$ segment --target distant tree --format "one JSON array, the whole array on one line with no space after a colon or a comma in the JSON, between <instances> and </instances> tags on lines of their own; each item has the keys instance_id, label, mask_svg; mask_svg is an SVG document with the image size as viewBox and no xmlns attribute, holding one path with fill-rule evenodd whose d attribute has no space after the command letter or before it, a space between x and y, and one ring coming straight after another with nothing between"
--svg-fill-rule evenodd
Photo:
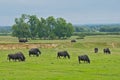
<instances>
[{"instance_id":1,"label":"distant tree","mask_svg":"<svg viewBox=\"0 0 120 80\"><path fill-rule=\"evenodd\" d=\"M33 15L29 16L29 18L28 23L30 31L31 39L35 39L37 35L37 30L38 32L37 28L39 23L40 23L38 17L37 19L36 15Z\"/></svg>"},{"instance_id":2,"label":"distant tree","mask_svg":"<svg viewBox=\"0 0 120 80\"><path fill-rule=\"evenodd\" d=\"M56 19L52 16L51 16L47 18L46 19L42 18L40 20L39 26L37 30L39 30L38 34L39 38L48 39L54 39L59 38L59 39L67 37L70 37L72 34L74 30L74 29L71 23L66 23L66 21L62 18L58 18Z\"/></svg>"},{"instance_id":3,"label":"distant tree","mask_svg":"<svg viewBox=\"0 0 120 80\"><path fill-rule=\"evenodd\" d=\"M71 23L67 23L65 19L61 18L57 18L56 20L53 16L50 16L47 18L46 19L41 17L40 19L35 15L30 15L22 14L20 18L16 18L15 20L15 24L12 27L13 33L12 31L13 36L15 36L19 38L19 39L22 38L26 38L30 37L32 39L40 38L41 39L57 39L55 38L59 39L57 38L61 39L66 38L71 36L74 30L74 29Z\"/></svg>"},{"instance_id":4,"label":"distant tree","mask_svg":"<svg viewBox=\"0 0 120 80\"><path fill-rule=\"evenodd\" d=\"M19 18L15 18L15 23L12 27L12 32L13 30L12 34L13 36L18 37L18 39L22 38L26 38L26 40L29 36L30 35L29 30L29 26L26 22L25 24L25 15L24 14Z\"/></svg>"},{"instance_id":5,"label":"distant tree","mask_svg":"<svg viewBox=\"0 0 120 80\"><path fill-rule=\"evenodd\" d=\"M62 18L57 18L56 23L55 33L58 38L60 39L65 37L66 33L65 29L66 23L66 21Z\"/></svg>"},{"instance_id":6,"label":"distant tree","mask_svg":"<svg viewBox=\"0 0 120 80\"><path fill-rule=\"evenodd\" d=\"M62 18L57 18L56 21L55 34L59 39L72 36L72 34L74 31L74 29L71 23L67 23L65 22L67 21Z\"/></svg>"},{"instance_id":7,"label":"distant tree","mask_svg":"<svg viewBox=\"0 0 120 80\"><path fill-rule=\"evenodd\" d=\"M54 17L53 16L49 16L46 20L48 30L47 33L49 34L48 38L50 39L54 39L55 38L55 34L54 31L56 27L56 22Z\"/></svg>"},{"instance_id":8,"label":"distant tree","mask_svg":"<svg viewBox=\"0 0 120 80\"><path fill-rule=\"evenodd\" d=\"M3 34L10 34L12 31L11 26L0 26L0 33Z\"/></svg>"},{"instance_id":9,"label":"distant tree","mask_svg":"<svg viewBox=\"0 0 120 80\"><path fill-rule=\"evenodd\" d=\"M47 39L49 34L48 33L48 29L46 24L46 20L45 19L41 17L40 21L37 28L38 32L37 30L38 36L40 39L44 38L42 39Z\"/></svg>"},{"instance_id":10,"label":"distant tree","mask_svg":"<svg viewBox=\"0 0 120 80\"><path fill-rule=\"evenodd\" d=\"M71 23L67 23L66 26L66 37L71 37L74 31L73 25Z\"/></svg>"},{"instance_id":11,"label":"distant tree","mask_svg":"<svg viewBox=\"0 0 120 80\"><path fill-rule=\"evenodd\" d=\"M99 31L102 32L120 32L120 27L118 26L104 26L100 28Z\"/></svg>"}]
</instances>

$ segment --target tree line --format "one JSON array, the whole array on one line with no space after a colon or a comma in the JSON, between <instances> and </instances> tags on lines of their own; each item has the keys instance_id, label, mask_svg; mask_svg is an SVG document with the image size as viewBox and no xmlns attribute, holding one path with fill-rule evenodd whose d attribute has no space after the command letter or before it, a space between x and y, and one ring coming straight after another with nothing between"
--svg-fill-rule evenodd
<instances>
[{"instance_id":1,"label":"tree line","mask_svg":"<svg viewBox=\"0 0 120 80\"><path fill-rule=\"evenodd\" d=\"M49 18L42 18L44 17L39 18L35 15L30 15L22 14L20 18L15 18L15 24L12 26L0 26L0 35L11 35L11 34L16 37L21 38L29 38L34 39L38 38L43 39L60 39L67 38L78 33L78 35L80 31L80 34L81 32L80 37L82 33L82 36L89 35L90 35L90 33L94 34L95 35L97 31L97 35L105 34L104 33L104 32L108 34L108 33L113 34L119 34L120 32L120 24L95 24L91 25L93 24L77 25L72 25L71 23L67 23L65 19L61 18L55 18L52 16L47 17Z\"/></svg>"},{"instance_id":2,"label":"tree line","mask_svg":"<svg viewBox=\"0 0 120 80\"><path fill-rule=\"evenodd\" d=\"M43 39L62 39L67 38L72 36L72 34L74 31L73 25L71 23L67 23L65 19L60 17L61 18L55 18L52 16L46 17L48 18L42 18L44 17L39 18L35 15L32 15L22 14L20 18L15 18L15 23L12 27L12 34L13 36L18 37L18 39L22 38L26 38L27 40L27 38L36 39L36 38Z\"/></svg>"},{"instance_id":3,"label":"tree line","mask_svg":"<svg viewBox=\"0 0 120 80\"><path fill-rule=\"evenodd\" d=\"M76 25L74 26L75 30L75 32L120 32L120 24L97 24L95 25Z\"/></svg>"}]
</instances>

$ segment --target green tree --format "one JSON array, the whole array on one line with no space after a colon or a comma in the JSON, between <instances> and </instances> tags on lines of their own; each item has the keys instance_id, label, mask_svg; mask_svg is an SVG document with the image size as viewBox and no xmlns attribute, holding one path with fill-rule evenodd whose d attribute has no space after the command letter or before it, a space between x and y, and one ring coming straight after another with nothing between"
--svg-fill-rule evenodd
<instances>
[{"instance_id":1,"label":"green tree","mask_svg":"<svg viewBox=\"0 0 120 80\"><path fill-rule=\"evenodd\" d=\"M61 18L57 18L56 21L55 34L59 39L62 39L63 38L72 36L72 34L74 30L74 29L71 23L67 23L65 19Z\"/></svg>"},{"instance_id":2,"label":"green tree","mask_svg":"<svg viewBox=\"0 0 120 80\"><path fill-rule=\"evenodd\" d=\"M50 16L47 18L46 19L41 17L40 19L35 15L30 15L22 14L20 18L16 18L15 20L15 24L12 27L13 33L12 31L13 36L15 36L19 38L26 38L31 37L31 39L35 39L39 37L41 39L54 39L58 38L60 39L64 38L69 37L71 36L74 30L72 24L70 23L66 23L66 20L62 18L58 18L56 19L52 16Z\"/></svg>"},{"instance_id":3,"label":"green tree","mask_svg":"<svg viewBox=\"0 0 120 80\"><path fill-rule=\"evenodd\" d=\"M54 17L52 16L51 16L46 19L47 25L47 29L48 29L47 33L49 34L48 38L50 39L54 39L55 38L55 34L54 31L56 26L56 22Z\"/></svg>"},{"instance_id":4,"label":"green tree","mask_svg":"<svg viewBox=\"0 0 120 80\"><path fill-rule=\"evenodd\" d=\"M38 17L37 19L36 15L31 15L33 16L29 16L29 18L28 23L30 31L31 39L35 39L37 35L37 30L38 32L37 28L39 23L40 23Z\"/></svg>"},{"instance_id":5,"label":"green tree","mask_svg":"<svg viewBox=\"0 0 120 80\"><path fill-rule=\"evenodd\" d=\"M71 37L74 31L73 25L71 23L67 23L66 28L66 37Z\"/></svg>"},{"instance_id":6,"label":"green tree","mask_svg":"<svg viewBox=\"0 0 120 80\"><path fill-rule=\"evenodd\" d=\"M38 36L40 39L44 38L42 39L47 39L49 34L47 33L48 31L46 24L46 20L45 19L41 17L40 21L37 28L38 32L37 30Z\"/></svg>"},{"instance_id":7,"label":"green tree","mask_svg":"<svg viewBox=\"0 0 120 80\"><path fill-rule=\"evenodd\" d=\"M29 36L29 26L26 22L25 24L25 18L24 14L19 18L15 18L15 23L12 27L13 32L12 33L13 36L18 37L18 39L22 38L26 38L26 40Z\"/></svg>"}]
</instances>

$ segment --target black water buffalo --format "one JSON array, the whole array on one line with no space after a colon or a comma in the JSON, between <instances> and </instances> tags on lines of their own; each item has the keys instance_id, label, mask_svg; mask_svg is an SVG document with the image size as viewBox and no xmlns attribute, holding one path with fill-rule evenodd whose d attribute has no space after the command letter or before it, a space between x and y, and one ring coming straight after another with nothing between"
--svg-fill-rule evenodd
<instances>
[{"instance_id":1,"label":"black water buffalo","mask_svg":"<svg viewBox=\"0 0 120 80\"><path fill-rule=\"evenodd\" d=\"M103 52L107 54L111 54L111 52L109 48L105 48L104 47Z\"/></svg>"},{"instance_id":2,"label":"black water buffalo","mask_svg":"<svg viewBox=\"0 0 120 80\"><path fill-rule=\"evenodd\" d=\"M32 56L36 55L38 57L40 53L41 55L41 51L37 48L33 48L29 50L29 56L34 55Z\"/></svg>"},{"instance_id":3,"label":"black water buffalo","mask_svg":"<svg viewBox=\"0 0 120 80\"><path fill-rule=\"evenodd\" d=\"M61 51L57 53L57 58L64 57L64 58L68 57L69 60L70 58L70 56L68 52L66 51Z\"/></svg>"},{"instance_id":4,"label":"black water buffalo","mask_svg":"<svg viewBox=\"0 0 120 80\"><path fill-rule=\"evenodd\" d=\"M98 53L98 48L94 48L94 52L97 53Z\"/></svg>"},{"instance_id":5,"label":"black water buffalo","mask_svg":"<svg viewBox=\"0 0 120 80\"><path fill-rule=\"evenodd\" d=\"M24 43L29 41L26 39L19 39L19 42Z\"/></svg>"},{"instance_id":6,"label":"black water buffalo","mask_svg":"<svg viewBox=\"0 0 120 80\"><path fill-rule=\"evenodd\" d=\"M84 61L85 62L90 63L90 60L88 56L86 55L80 55L79 57L78 55L78 60L80 65L80 61Z\"/></svg>"},{"instance_id":7,"label":"black water buffalo","mask_svg":"<svg viewBox=\"0 0 120 80\"><path fill-rule=\"evenodd\" d=\"M71 40L71 42L76 42L76 40Z\"/></svg>"},{"instance_id":8,"label":"black water buffalo","mask_svg":"<svg viewBox=\"0 0 120 80\"><path fill-rule=\"evenodd\" d=\"M18 52L13 54L8 54L8 59L10 62L11 58L13 61L19 60L17 61L25 61L25 57L22 52Z\"/></svg>"}]
</instances>

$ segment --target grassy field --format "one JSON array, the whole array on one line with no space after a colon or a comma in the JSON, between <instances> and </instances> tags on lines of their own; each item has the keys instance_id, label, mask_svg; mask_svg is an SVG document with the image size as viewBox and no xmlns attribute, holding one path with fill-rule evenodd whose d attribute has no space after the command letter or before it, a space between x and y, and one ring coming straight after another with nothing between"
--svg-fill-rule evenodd
<instances>
[{"instance_id":1,"label":"grassy field","mask_svg":"<svg viewBox=\"0 0 120 80\"><path fill-rule=\"evenodd\" d=\"M68 40L31 40L27 43L55 43L60 45L54 48L38 48L41 50L42 54L38 57L29 57L28 54L28 50L30 49L14 49L0 50L0 80L119 80L120 78L120 52L120 36L113 35L109 35L105 36L89 36L84 39L77 40L77 42L75 43L71 43L70 40L75 38L77 37L73 37ZM10 63L7 59L7 54L12 53L18 52L19 51L23 52L26 57L26 61L24 62L16 62L12 61ZM18 43L18 42L17 38L11 37L0 36L0 44L14 43L14 44ZM67 50L71 56L71 59L57 59L56 56L57 52L63 50ZM82 55L83 54L87 54L89 57L91 61L91 63L89 64L81 62L81 64L78 63L78 58L77 60L78 55ZM103 54L103 48L107 48L106 47L110 48L111 52L113 52L109 55L107 54ZM93 51L95 47L97 47L99 48L99 52L97 54Z\"/></svg>"}]
</instances>

